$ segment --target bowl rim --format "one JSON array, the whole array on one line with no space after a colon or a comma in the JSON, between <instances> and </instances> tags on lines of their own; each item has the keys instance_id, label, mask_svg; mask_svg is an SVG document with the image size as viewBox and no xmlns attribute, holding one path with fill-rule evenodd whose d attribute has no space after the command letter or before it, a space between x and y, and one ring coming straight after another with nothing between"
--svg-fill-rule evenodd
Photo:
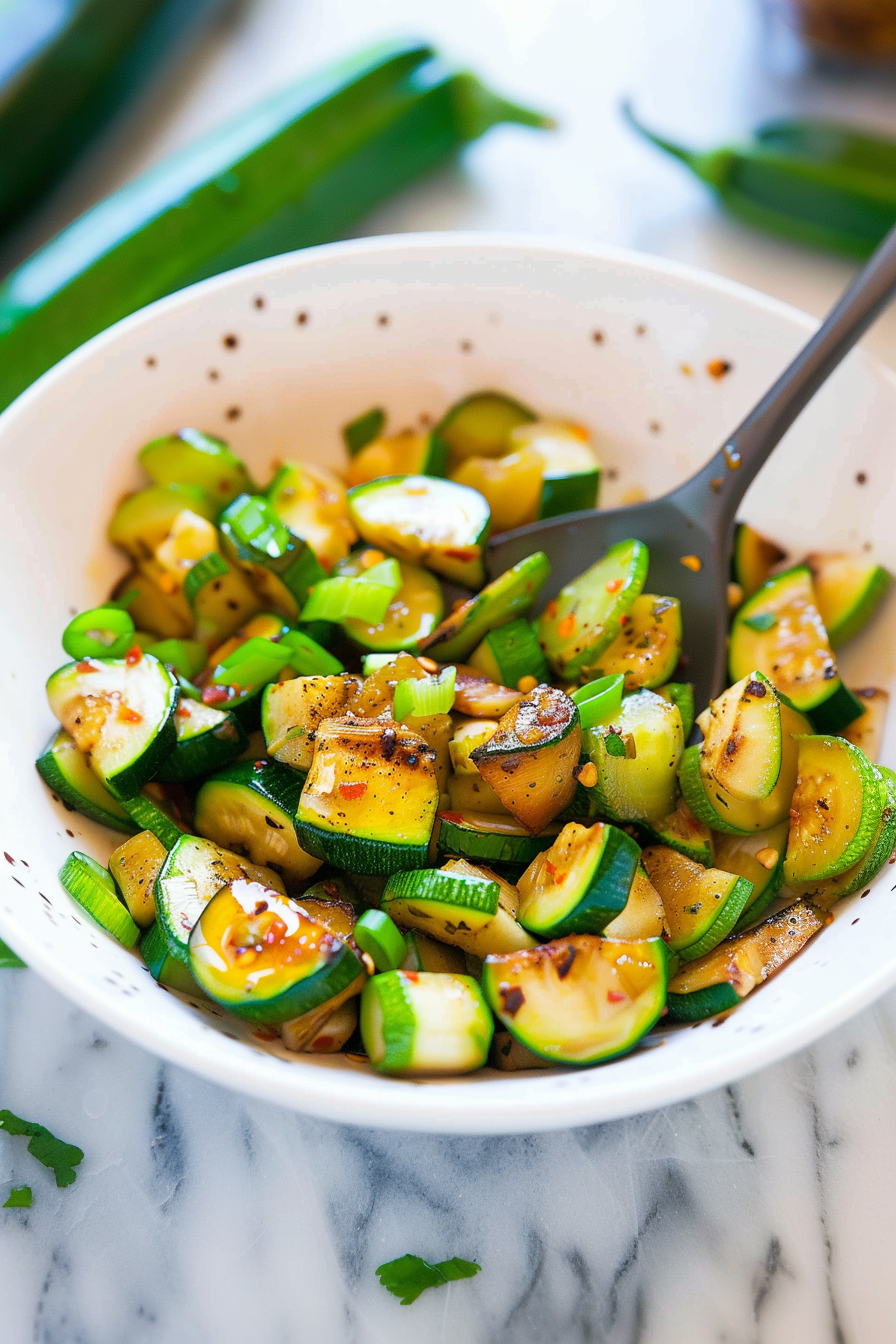
<instances>
[{"instance_id":1,"label":"bowl rim","mask_svg":"<svg viewBox=\"0 0 896 1344\"><path fill-rule=\"evenodd\" d=\"M810 1012L783 1034L741 1044L729 1062L711 1059L693 1064L681 1078L667 1076L614 1083L612 1070L591 1069L594 1086L567 1089L559 1107L557 1089L545 1089L543 1096L516 1097L512 1077L502 1078L500 1090L471 1086L463 1078L432 1087L394 1085L356 1093L353 1076L340 1069L313 1067L276 1073L250 1048L226 1057L210 1057L195 1040L181 1038L131 1003L110 997L58 960L0 909L0 934L42 978L81 1008L144 1049L215 1083L325 1120L391 1130L459 1134L529 1133L599 1123L681 1102L740 1079L803 1048L865 1008L896 983L896 958L882 965L834 1002ZM158 316L226 288L283 271L308 271L344 257L411 251L506 252L615 264L649 275L675 277L694 290L715 291L786 322L809 336L820 323L802 310L741 283L688 264L621 247L586 244L520 233L438 231L346 240L282 254L223 272L155 301L99 333L49 369L0 414L0 432L7 430L53 385L132 330L150 325ZM851 357L865 363L896 391L896 374L859 349ZM353 1114L362 1095L363 1115Z\"/></svg>"}]
</instances>

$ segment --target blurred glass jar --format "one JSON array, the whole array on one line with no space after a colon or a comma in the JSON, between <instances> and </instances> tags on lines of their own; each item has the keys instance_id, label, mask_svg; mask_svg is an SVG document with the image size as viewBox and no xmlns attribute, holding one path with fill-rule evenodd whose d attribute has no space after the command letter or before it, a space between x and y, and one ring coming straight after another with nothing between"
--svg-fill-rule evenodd
<instances>
[{"instance_id":1,"label":"blurred glass jar","mask_svg":"<svg viewBox=\"0 0 896 1344\"><path fill-rule=\"evenodd\" d=\"M778 0L777 7L785 12L788 21L808 48L819 56L847 58L880 62L896 62L896 0Z\"/></svg>"}]
</instances>

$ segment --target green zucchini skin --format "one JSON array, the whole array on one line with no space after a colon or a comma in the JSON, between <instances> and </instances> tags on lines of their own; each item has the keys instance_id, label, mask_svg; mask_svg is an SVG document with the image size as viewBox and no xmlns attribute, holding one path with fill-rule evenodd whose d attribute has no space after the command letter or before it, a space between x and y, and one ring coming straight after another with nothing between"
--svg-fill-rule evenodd
<instances>
[{"instance_id":1,"label":"green zucchini skin","mask_svg":"<svg viewBox=\"0 0 896 1344\"><path fill-rule=\"evenodd\" d=\"M139 949L153 978L163 987L180 993L205 996L192 976L188 963L174 955L170 950L168 941L161 923L157 920L148 929L140 940Z\"/></svg>"},{"instance_id":2,"label":"green zucchini skin","mask_svg":"<svg viewBox=\"0 0 896 1344\"><path fill-rule=\"evenodd\" d=\"M139 829L122 806L105 787L94 773L68 733L61 728L52 738L36 763L37 770L50 789L55 792L66 807L78 811L92 820L126 834L133 834Z\"/></svg>"},{"instance_id":3,"label":"green zucchini skin","mask_svg":"<svg viewBox=\"0 0 896 1344\"><path fill-rule=\"evenodd\" d=\"M204 780L195 799L194 826L197 833L225 847L246 853L252 862L272 867L289 878L304 881L312 877L320 865L318 860L302 852L297 843L293 824L305 777L299 772L276 761L238 761Z\"/></svg>"},{"instance_id":4,"label":"green zucchini skin","mask_svg":"<svg viewBox=\"0 0 896 1344\"><path fill-rule=\"evenodd\" d=\"M667 993L667 1006L669 1017L676 1021L695 1022L720 1015L737 1006L742 1000L733 986L726 982L686 994Z\"/></svg>"},{"instance_id":5,"label":"green zucchini skin","mask_svg":"<svg viewBox=\"0 0 896 1344\"><path fill-rule=\"evenodd\" d=\"M571 833L565 827L554 848L543 857L537 858L520 880L521 904L518 921L530 932L548 940L580 933L600 934L625 908L640 858L640 848L630 836L616 827L606 824L601 826L600 846L591 855L587 866L576 872L573 840L564 854L562 885L558 886L549 877L550 869L545 870L545 863ZM556 897L551 903L555 908L553 917L548 917L538 896L536 884L559 892L563 899L563 910L556 909ZM578 833L578 838L587 844L587 838ZM531 877L533 886L529 886L526 879Z\"/></svg>"},{"instance_id":6,"label":"green zucchini skin","mask_svg":"<svg viewBox=\"0 0 896 1344\"><path fill-rule=\"evenodd\" d=\"M236 715L225 711L218 711L209 706L202 706L198 712L210 725L201 731L188 731L190 701L182 697L175 715L176 744L173 752L160 767L153 778L162 783L180 783L195 779L224 766L242 754L248 744L248 735Z\"/></svg>"},{"instance_id":7,"label":"green zucchini skin","mask_svg":"<svg viewBox=\"0 0 896 1344\"><path fill-rule=\"evenodd\" d=\"M540 853L552 845L560 828L556 823L549 826L546 833L535 836L525 834L521 827L518 834L511 832L509 827L500 824L505 820L485 814L441 812L439 816L440 826L437 843L440 855L453 856L489 863L505 863L526 866Z\"/></svg>"},{"instance_id":8,"label":"green zucchini skin","mask_svg":"<svg viewBox=\"0 0 896 1344\"><path fill-rule=\"evenodd\" d=\"M204 138L99 203L21 265L0 288L0 407L5 406L47 368L93 335L146 304L191 283L252 260L332 239L381 201L501 120L546 127L550 121L492 95L470 75L445 72L425 44L394 44L367 51L288 88Z\"/></svg>"},{"instance_id":9,"label":"green zucchini skin","mask_svg":"<svg viewBox=\"0 0 896 1344\"><path fill-rule=\"evenodd\" d=\"M443 620L430 635L419 642L419 651L440 662L464 662L486 634L529 609L536 599L550 573L550 565L546 555L539 551L519 562L483 588L480 592Z\"/></svg>"}]
</instances>

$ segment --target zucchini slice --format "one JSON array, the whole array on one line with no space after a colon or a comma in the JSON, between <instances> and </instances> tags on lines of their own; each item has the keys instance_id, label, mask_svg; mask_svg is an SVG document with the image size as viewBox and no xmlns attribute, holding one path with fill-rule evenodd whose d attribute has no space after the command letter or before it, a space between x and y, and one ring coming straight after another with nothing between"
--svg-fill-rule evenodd
<instances>
[{"instance_id":1,"label":"zucchini slice","mask_svg":"<svg viewBox=\"0 0 896 1344\"><path fill-rule=\"evenodd\" d=\"M175 638L180 639L192 636L194 627L194 616L182 591L175 585L171 585L171 591L167 592L160 586L159 576L148 573L144 566L130 571L113 587L112 599L118 601L127 596L127 609L138 630L146 631L161 639Z\"/></svg>"},{"instance_id":2,"label":"zucchini slice","mask_svg":"<svg viewBox=\"0 0 896 1344\"><path fill-rule=\"evenodd\" d=\"M663 845L676 850L704 866L711 866L713 862L713 834L704 822L698 821L683 798L678 799L675 809L665 817L652 823L640 822L639 827L650 839L651 843Z\"/></svg>"},{"instance_id":3,"label":"zucchini slice","mask_svg":"<svg viewBox=\"0 0 896 1344\"><path fill-rule=\"evenodd\" d=\"M448 444L452 462L457 463L471 456L500 457L509 451L511 431L521 425L535 421L535 414L526 406L501 392L486 390L469 395L453 405L436 427L435 433Z\"/></svg>"},{"instance_id":4,"label":"zucchini slice","mask_svg":"<svg viewBox=\"0 0 896 1344\"><path fill-rule=\"evenodd\" d=\"M313 762L302 791L295 824L303 850L351 873L384 874L425 867L439 796L434 751L416 734L390 720L345 718L326 719L318 728Z\"/></svg>"},{"instance_id":5,"label":"zucchini slice","mask_svg":"<svg viewBox=\"0 0 896 1344\"><path fill-rule=\"evenodd\" d=\"M811 572L817 606L832 648L837 648L855 635L869 620L889 588L893 578L886 569L857 555L841 553L815 553L808 556L805 562Z\"/></svg>"},{"instance_id":6,"label":"zucchini slice","mask_svg":"<svg viewBox=\"0 0 896 1344\"><path fill-rule=\"evenodd\" d=\"M454 711L473 717L498 720L522 699L522 692L494 682L477 668L458 663L456 667Z\"/></svg>"},{"instance_id":7,"label":"zucchini slice","mask_svg":"<svg viewBox=\"0 0 896 1344\"><path fill-rule=\"evenodd\" d=\"M874 762L879 759L883 738L890 694L884 689L870 687L855 690L854 694L864 707L864 713L841 731L841 735L861 749L869 760Z\"/></svg>"},{"instance_id":8,"label":"zucchini slice","mask_svg":"<svg viewBox=\"0 0 896 1344\"><path fill-rule=\"evenodd\" d=\"M139 561L151 559L157 546L167 537L176 518L185 509L212 522L216 519L220 506L203 490L193 485L167 484L152 486L130 495L117 508L108 526L107 535L110 542L122 548Z\"/></svg>"},{"instance_id":9,"label":"zucchini slice","mask_svg":"<svg viewBox=\"0 0 896 1344\"><path fill-rule=\"evenodd\" d=\"M109 860L109 870L135 923L144 929L152 925L156 917L154 890L156 879L169 852L164 845L150 830L144 830L128 839L113 852Z\"/></svg>"},{"instance_id":10,"label":"zucchini slice","mask_svg":"<svg viewBox=\"0 0 896 1344\"><path fill-rule=\"evenodd\" d=\"M188 962L182 960L171 952L163 926L158 920L149 927L140 940L140 952L153 978L164 988L180 993L205 998L191 974Z\"/></svg>"},{"instance_id":11,"label":"zucchini slice","mask_svg":"<svg viewBox=\"0 0 896 1344\"><path fill-rule=\"evenodd\" d=\"M790 809L790 824L785 862L786 881L803 882L836 876L857 863L868 848L879 826L888 797L880 775L860 750L842 738L819 735L798 738L798 773Z\"/></svg>"},{"instance_id":12,"label":"zucchini slice","mask_svg":"<svg viewBox=\"0 0 896 1344\"><path fill-rule=\"evenodd\" d=\"M91 769L87 758L67 731L60 728L36 762L36 768L45 782L67 808L78 811L92 820L124 833L132 833L136 828L128 814Z\"/></svg>"},{"instance_id":13,"label":"zucchini slice","mask_svg":"<svg viewBox=\"0 0 896 1344\"><path fill-rule=\"evenodd\" d=\"M380 437L386 423L386 411L381 407L374 407L342 426L342 435L349 457L353 457L369 443Z\"/></svg>"},{"instance_id":14,"label":"zucchini slice","mask_svg":"<svg viewBox=\"0 0 896 1344\"><path fill-rule=\"evenodd\" d=\"M469 456L451 471L451 480L478 491L487 501L490 511L492 533L498 533L530 523L537 519L543 487L543 461L535 452L524 450L497 457Z\"/></svg>"},{"instance_id":15,"label":"zucchini slice","mask_svg":"<svg viewBox=\"0 0 896 1344\"><path fill-rule=\"evenodd\" d=\"M435 939L415 929L408 929L405 935L407 953L401 969L407 971L459 974L466 974L466 958L460 949Z\"/></svg>"},{"instance_id":16,"label":"zucchini slice","mask_svg":"<svg viewBox=\"0 0 896 1344\"><path fill-rule=\"evenodd\" d=\"M489 813L441 811L439 817L438 850L440 854L493 863L508 863L526 866L543 850L549 848L561 828L556 822L546 827L542 834L533 835L514 818Z\"/></svg>"},{"instance_id":17,"label":"zucchini slice","mask_svg":"<svg viewBox=\"0 0 896 1344\"><path fill-rule=\"evenodd\" d=\"M320 466L288 461L279 470L267 490L267 498L274 510L292 533L307 542L326 571L347 555L351 546L357 539L357 534L348 517L345 485L336 473Z\"/></svg>"},{"instance_id":18,"label":"zucchini slice","mask_svg":"<svg viewBox=\"0 0 896 1344\"><path fill-rule=\"evenodd\" d=\"M462 662L489 631L504 624L532 606L550 573L550 565L544 552L538 551L520 561L483 588L478 594L459 606L420 642L420 651L440 662Z\"/></svg>"},{"instance_id":19,"label":"zucchini slice","mask_svg":"<svg viewBox=\"0 0 896 1344\"><path fill-rule=\"evenodd\" d=\"M890 858L896 845L896 776L885 767L877 767L887 797L877 832L862 857L856 864L835 876L813 881L788 883L788 889L792 894L809 899L823 910L829 910L839 900L860 890L873 881Z\"/></svg>"},{"instance_id":20,"label":"zucchini slice","mask_svg":"<svg viewBox=\"0 0 896 1344\"><path fill-rule=\"evenodd\" d=\"M481 986L492 1011L522 1045L556 1064L591 1065L629 1052L654 1025L663 1011L666 989L666 951L662 939L633 942L600 938L593 935L574 935L527 951L486 958Z\"/></svg>"},{"instance_id":21,"label":"zucchini slice","mask_svg":"<svg viewBox=\"0 0 896 1344\"><path fill-rule=\"evenodd\" d=\"M471 976L420 972L394 971L372 977L365 985L361 996L360 1027L362 1040L372 1066L379 1072L399 1076L464 1074L485 1066L493 1032L493 1022L477 982Z\"/></svg>"},{"instance_id":22,"label":"zucchini slice","mask_svg":"<svg viewBox=\"0 0 896 1344\"><path fill-rule=\"evenodd\" d=\"M746 836L739 836L717 833L713 835L713 863L716 868L745 878L753 884L753 890L734 928L735 933L755 922L765 911L779 893L784 879L784 857L787 845L788 821L783 821L771 829Z\"/></svg>"},{"instance_id":23,"label":"zucchini slice","mask_svg":"<svg viewBox=\"0 0 896 1344\"><path fill-rule=\"evenodd\" d=\"M782 738L781 705L773 686L759 671L743 678L710 704L708 714L699 718L705 741L700 746L702 772L707 790L717 787L738 801L751 802L766 799L775 787L782 768Z\"/></svg>"},{"instance_id":24,"label":"zucchini slice","mask_svg":"<svg viewBox=\"0 0 896 1344\"><path fill-rule=\"evenodd\" d=\"M156 439L146 444L138 454L139 463L157 485L182 485L198 487L221 508L242 492L251 491L252 485L246 466L230 449L225 441L192 428L184 428L171 435Z\"/></svg>"},{"instance_id":25,"label":"zucchini slice","mask_svg":"<svg viewBox=\"0 0 896 1344\"><path fill-rule=\"evenodd\" d=\"M535 942L517 920L518 897L515 889L487 869L479 869L464 861L451 861L442 868L393 874L383 894L381 906L400 927L417 930L482 959L491 952L511 951L533 946Z\"/></svg>"},{"instance_id":26,"label":"zucchini slice","mask_svg":"<svg viewBox=\"0 0 896 1344\"><path fill-rule=\"evenodd\" d=\"M669 682L655 688L655 693L678 707L681 716L683 733L685 742L689 740L695 719L695 705L693 683Z\"/></svg>"},{"instance_id":27,"label":"zucchini slice","mask_svg":"<svg viewBox=\"0 0 896 1344\"><path fill-rule=\"evenodd\" d=\"M301 775L276 761L244 761L225 768L203 783L195 799L194 828L197 833L234 852L244 854L254 863L270 867L291 881L305 881L319 869L321 860L304 852L296 837L294 821L303 782Z\"/></svg>"},{"instance_id":28,"label":"zucchini slice","mask_svg":"<svg viewBox=\"0 0 896 1344\"><path fill-rule=\"evenodd\" d=\"M640 595L647 577L648 550L639 540L621 541L611 547L604 557L562 590L556 599L548 603L539 620L539 639L551 668L560 679L587 681L593 677L601 655L614 641L622 629L622 617L630 612L635 599Z\"/></svg>"},{"instance_id":29,"label":"zucchini slice","mask_svg":"<svg viewBox=\"0 0 896 1344\"><path fill-rule=\"evenodd\" d=\"M345 474L348 486L352 487L385 477L400 475L424 475L443 478L447 473L449 451L446 443L434 432L424 434L406 430L390 436L377 436L352 455Z\"/></svg>"},{"instance_id":30,"label":"zucchini slice","mask_svg":"<svg viewBox=\"0 0 896 1344\"><path fill-rule=\"evenodd\" d=\"M642 855L643 864L662 901L669 934L669 946L685 961L690 961L709 951L731 932L752 895L753 884L745 878L714 868L704 868L677 851L661 846L645 848Z\"/></svg>"},{"instance_id":31,"label":"zucchini slice","mask_svg":"<svg viewBox=\"0 0 896 1344\"><path fill-rule=\"evenodd\" d=\"M643 594L636 598L629 612L621 617L621 631L609 646L597 657L591 673L595 676L623 674L625 691L658 687L672 676L680 658L682 639L681 607L678 599Z\"/></svg>"},{"instance_id":32,"label":"zucchini slice","mask_svg":"<svg viewBox=\"0 0 896 1344\"><path fill-rule=\"evenodd\" d=\"M495 817L502 818L522 834L529 834L516 823L493 790L477 772L473 774L454 774L448 777L447 791L450 807L444 815L489 814Z\"/></svg>"},{"instance_id":33,"label":"zucchini slice","mask_svg":"<svg viewBox=\"0 0 896 1344\"><path fill-rule=\"evenodd\" d=\"M518 426L511 432L509 441L512 450L531 452L542 461L542 484L536 516L541 519L596 507L600 480L600 466L593 451L587 430L578 425L559 421L538 420L532 423Z\"/></svg>"},{"instance_id":34,"label":"zucchini slice","mask_svg":"<svg viewBox=\"0 0 896 1344\"><path fill-rule=\"evenodd\" d=\"M189 941L190 968L196 981L209 997L245 1020L274 1025L298 1017L328 1004L338 1007L347 997L359 993L367 975L353 951L327 928L310 917L299 903L258 882L236 879L213 896L199 916Z\"/></svg>"},{"instance_id":35,"label":"zucchini slice","mask_svg":"<svg viewBox=\"0 0 896 1344\"><path fill-rule=\"evenodd\" d=\"M290 619L296 618L306 603L310 589L327 576L311 547L301 538L292 533L265 497L241 494L222 513L218 523L225 557L242 569L265 604Z\"/></svg>"},{"instance_id":36,"label":"zucchini slice","mask_svg":"<svg viewBox=\"0 0 896 1344\"><path fill-rule=\"evenodd\" d=\"M87 855L79 851L75 851L68 856L59 873L60 882L72 898L104 929L125 947L133 947L140 937L140 930L126 906L120 899L115 882L109 871Z\"/></svg>"},{"instance_id":37,"label":"zucchini slice","mask_svg":"<svg viewBox=\"0 0 896 1344\"><path fill-rule=\"evenodd\" d=\"M405 563L400 565L401 585L391 601L381 622L373 625L356 618L347 618L341 623L345 633L362 648L374 651L415 651L422 646L438 625L444 612L444 599L440 583L436 577L421 567ZM382 552L369 548L353 553L334 567L334 576L357 577L383 558Z\"/></svg>"},{"instance_id":38,"label":"zucchini slice","mask_svg":"<svg viewBox=\"0 0 896 1344\"><path fill-rule=\"evenodd\" d=\"M577 705L563 692L546 684L533 689L502 717L494 736L471 753L470 759L513 816L533 834L537 834L571 802L576 788L574 770L579 761L582 737Z\"/></svg>"},{"instance_id":39,"label":"zucchini slice","mask_svg":"<svg viewBox=\"0 0 896 1344\"><path fill-rule=\"evenodd\" d=\"M738 523L735 530L731 570L732 579L740 586L745 600L749 599L768 581L775 566L786 560L786 553L776 544L763 536L746 523Z\"/></svg>"},{"instance_id":40,"label":"zucchini slice","mask_svg":"<svg viewBox=\"0 0 896 1344\"><path fill-rule=\"evenodd\" d=\"M215 649L261 611L261 601L243 572L227 562L216 548L203 557L188 571L184 581L184 593L195 624L195 637L209 649Z\"/></svg>"},{"instance_id":41,"label":"zucchini slice","mask_svg":"<svg viewBox=\"0 0 896 1344\"><path fill-rule=\"evenodd\" d=\"M365 541L406 562L425 566L463 586L479 589L485 581L484 554L489 532L490 518L487 502L478 492L446 480L420 475L386 477L354 488L348 494L349 514L358 532Z\"/></svg>"},{"instance_id":42,"label":"zucchini slice","mask_svg":"<svg viewBox=\"0 0 896 1344\"><path fill-rule=\"evenodd\" d=\"M306 774L311 767L317 729L325 719L338 717L344 713L348 698L356 692L361 683L357 677L335 675L300 677L268 685L262 694L261 723L269 756Z\"/></svg>"},{"instance_id":43,"label":"zucchini slice","mask_svg":"<svg viewBox=\"0 0 896 1344\"><path fill-rule=\"evenodd\" d=\"M734 615L729 648L729 664L732 681L737 681L759 669L797 710L810 714L817 730L825 732L837 732L862 713L862 706L842 684L831 647L816 602L811 573L805 564L775 576L760 588Z\"/></svg>"},{"instance_id":44,"label":"zucchini slice","mask_svg":"<svg viewBox=\"0 0 896 1344\"><path fill-rule=\"evenodd\" d=\"M469 666L479 669L494 682L519 689L527 684L546 682L550 679L549 669L534 631L528 620L521 618L509 622L488 633L469 656Z\"/></svg>"},{"instance_id":45,"label":"zucchini slice","mask_svg":"<svg viewBox=\"0 0 896 1344\"><path fill-rule=\"evenodd\" d=\"M248 737L235 715L182 695L175 712L176 745L171 755L156 772L155 779L163 783L178 783L197 778L226 764L242 754L248 743Z\"/></svg>"},{"instance_id":46,"label":"zucchini slice","mask_svg":"<svg viewBox=\"0 0 896 1344\"><path fill-rule=\"evenodd\" d=\"M523 927L546 940L576 933L600 933L625 909L638 867L640 850L635 841L618 828L599 822L588 828L571 821L563 829L551 847L536 857L520 878L518 885L521 900L519 918Z\"/></svg>"},{"instance_id":47,"label":"zucchini slice","mask_svg":"<svg viewBox=\"0 0 896 1344\"><path fill-rule=\"evenodd\" d=\"M680 713L677 707L651 691L644 689L623 699L621 708L610 723L596 724L583 734L586 753L597 769L597 781L589 791L596 801L596 810L608 818L619 821L658 822L674 811L678 794L677 774L684 743Z\"/></svg>"},{"instance_id":48,"label":"zucchini slice","mask_svg":"<svg viewBox=\"0 0 896 1344\"><path fill-rule=\"evenodd\" d=\"M134 650L124 660L92 659L66 664L51 676L46 686L50 707L106 786L121 800L134 797L173 750L176 740L174 717L179 685L167 668L151 655Z\"/></svg>"},{"instance_id":49,"label":"zucchini slice","mask_svg":"<svg viewBox=\"0 0 896 1344\"><path fill-rule=\"evenodd\" d=\"M189 960L188 944L191 931L203 909L214 894L235 879L242 878L249 882L257 882L285 893L281 878L270 869L260 867L206 839L195 836L184 836L169 853L157 877L154 892L157 922L165 936L169 952L179 961L186 964Z\"/></svg>"},{"instance_id":50,"label":"zucchini slice","mask_svg":"<svg viewBox=\"0 0 896 1344\"><path fill-rule=\"evenodd\" d=\"M665 914L660 896L649 879L643 866L639 863L625 904L621 912L602 930L605 938L636 942L663 937L666 931Z\"/></svg>"},{"instance_id":51,"label":"zucchini slice","mask_svg":"<svg viewBox=\"0 0 896 1344\"><path fill-rule=\"evenodd\" d=\"M757 986L798 953L826 922L826 916L809 901L799 901L746 932L727 939L707 954L684 966L669 982L667 1001L669 1016L674 1020L694 1022L719 1015L734 1007Z\"/></svg>"}]
</instances>

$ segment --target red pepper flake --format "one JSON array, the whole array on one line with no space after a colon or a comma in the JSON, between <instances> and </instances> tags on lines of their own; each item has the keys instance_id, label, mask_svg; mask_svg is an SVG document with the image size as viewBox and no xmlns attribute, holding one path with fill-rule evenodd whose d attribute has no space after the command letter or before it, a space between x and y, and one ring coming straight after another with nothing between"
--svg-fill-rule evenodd
<instances>
[{"instance_id":1,"label":"red pepper flake","mask_svg":"<svg viewBox=\"0 0 896 1344\"><path fill-rule=\"evenodd\" d=\"M444 554L450 558L465 562L476 558L479 553L478 548L459 548L455 549L447 549Z\"/></svg>"},{"instance_id":2,"label":"red pepper flake","mask_svg":"<svg viewBox=\"0 0 896 1344\"><path fill-rule=\"evenodd\" d=\"M454 824L462 824L464 819L462 813L451 811L443 811L438 814L441 819Z\"/></svg>"},{"instance_id":3,"label":"red pepper flake","mask_svg":"<svg viewBox=\"0 0 896 1344\"><path fill-rule=\"evenodd\" d=\"M419 978L419 977L417 972L407 970L402 972L406 979L410 980L413 983L417 983Z\"/></svg>"},{"instance_id":4,"label":"red pepper flake","mask_svg":"<svg viewBox=\"0 0 896 1344\"><path fill-rule=\"evenodd\" d=\"M571 637L576 630L577 622L576 617L574 613L570 613L559 621L557 627L557 633L560 638L565 639Z\"/></svg>"},{"instance_id":5,"label":"red pepper flake","mask_svg":"<svg viewBox=\"0 0 896 1344\"><path fill-rule=\"evenodd\" d=\"M100 669L99 665L88 659L78 663L77 670L81 674L98 672Z\"/></svg>"},{"instance_id":6,"label":"red pepper flake","mask_svg":"<svg viewBox=\"0 0 896 1344\"><path fill-rule=\"evenodd\" d=\"M125 656L125 661L128 666L133 667L141 662L143 655L143 649L135 643L127 652Z\"/></svg>"},{"instance_id":7,"label":"red pepper flake","mask_svg":"<svg viewBox=\"0 0 896 1344\"><path fill-rule=\"evenodd\" d=\"M340 783L338 787L340 793L345 799L353 801L361 798L367 791L368 785L363 782L353 782L349 783Z\"/></svg>"},{"instance_id":8,"label":"red pepper flake","mask_svg":"<svg viewBox=\"0 0 896 1344\"><path fill-rule=\"evenodd\" d=\"M175 715L179 718L186 718L190 716L189 700L179 701Z\"/></svg>"},{"instance_id":9,"label":"red pepper flake","mask_svg":"<svg viewBox=\"0 0 896 1344\"><path fill-rule=\"evenodd\" d=\"M133 724L137 724L143 722L143 716L137 711L125 704L121 704L117 716L121 722Z\"/></svg>"},{"instance_id":10,"label":"red pepper flake","mask_svg":"<svg viewBox=\"0 0 896 1344\"><path fill-rule=\"evenodd\" d=\"M627 626L631 621L631 617L627 614L623 614L620 618L620 624L623 628Z\"/></svg>"},{"instance_id":11,"label":"red pepper flake","mask_svg":"<svg viewBox=\"0 0 896 1344\"><path fill-rule=\"evenodd\" d=\"M613 1003L619 1003L625 1001L626 997L624 993L614 990L610 990L607 995L608 1002Z\"/></svg>"},{"instance_id":12,"label":"red pepper flake","mask_svg":"<svg viewBox=\"0 0 896 1344\"><path fill-rule=\"evenodd\" d=\"M624 581L622 577L617 577L617 578L607 581L605 585L605 589L608 594L614 594L619 592L623 586Z\"/></svg>"},{"instance_id":13,"label":"red pepper flake","mask_svg":"<svg viewBox=\"0 0 896 1344\"><path fill-rule=\"evenodd\" d=\"M556 885L564 885L569 873L560 871L551 861L546 859L545 863L548 874Z\"/></svg>"},{"instance_id":14,"label":"red pepper flake","mask_svg":"<svg viewBox=\"0 0 896 1344\"><path fill-rule=\"evenodd\" d=\"M215 706L223 703L230 699L229 687L210 685L203 688L201 693L202 703L211 706Z\"/></svg>"},{"instance_id":15,"label":"red pepper flake","mask_svg":"<svg viewBox=\"0 0 896 1344\"><path fill-rule=\"evenodd\" d=\"M545 609L545 613L548 618L552 619L556 616L557 610L557 605L556 601L552 600L547 605Z\"/></svg>"}]
</instances>

